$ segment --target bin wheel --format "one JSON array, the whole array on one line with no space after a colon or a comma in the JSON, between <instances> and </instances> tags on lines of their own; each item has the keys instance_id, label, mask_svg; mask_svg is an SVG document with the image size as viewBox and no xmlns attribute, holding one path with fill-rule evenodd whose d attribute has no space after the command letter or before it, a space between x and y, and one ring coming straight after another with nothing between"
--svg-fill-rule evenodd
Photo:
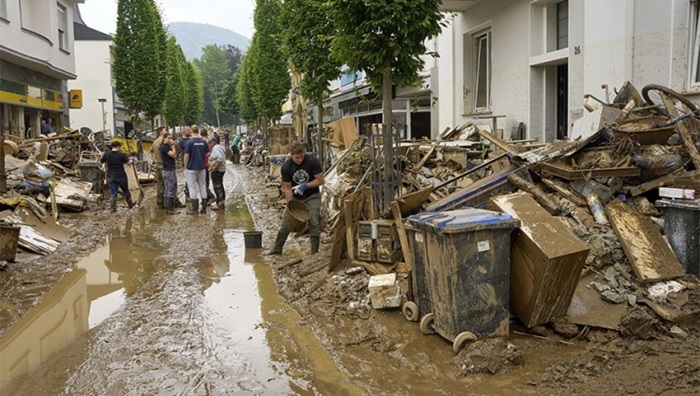
<instances>
[{"instance_id":1,"label":"bin wheel","mask_svg":"<svg viewBox=\"0 0 700 396\"><path fill-rule=\"evenodd\" d=\"M474 333L470 332L463 332L458 334L455 338L453 342L453 350L456 354L457 353L461 350L465 343L469 341L476 341L477 339L476 335Z\"/></svg>"},{"instance_id":2,"label":"bin wheel","mask_svg":"<svg viewBox=\"0 0 700 396\"><path fill-rule=\"evenodd\" d=\"M419 309L416 303L408 301L403 304L402 308L402 312L406 320L413 322L417 322L420 318L419 313Z\"/></svg>"},{"instance_id":3,"label":"bin wheel","mask_svg":"<svg viewBox=\"0 0 700 396\"><path fill-rule=\"evenodd\" d=\"M434 334L435 333L434 322L434 315L433 313L429 313L427 314L421 318L420 325L420 330L423 334L428 335Z\"/></svg>"}]
</instances>

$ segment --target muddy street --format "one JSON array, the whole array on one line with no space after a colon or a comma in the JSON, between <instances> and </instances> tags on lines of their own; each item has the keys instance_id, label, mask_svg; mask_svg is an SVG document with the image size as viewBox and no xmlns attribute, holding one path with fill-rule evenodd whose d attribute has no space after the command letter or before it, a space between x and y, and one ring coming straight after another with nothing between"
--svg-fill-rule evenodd
<instances>
[{"instance_id":1,"label":"muddy street","mask_svg":"<svg viewBox=\"0 0 700 396\"><path fill-rule=\"evenodd\" d=\"M265 177L263 170L229 165L225 180L228 193L225 211L211 211L205 216L176 215L167 217L152 207L152 197L142 208L118 213L123 221L83 256L73 256L72 268L36 307L50 317L53 307L67 304L75 309L80 293L88 297L84 316L52 321L54 328L35 328L29 323L37 319L30 314L20 318L2 342L33 344L41 356L51 356L38 369L16 379L3 389L3 395L237 394L307 394L328 395L395 394L471 394L486 395L519 394L624 394L630 389L656 394L693 394L697 387L693 358L698 352L695 335L682 350L674 338L651 341L621 339L612 333L590 331L577 339L565 340L551 332L544 337L512 332L509 338L476 342L455 356L450 343L438 335L424 336L416 323L408 322L398 310L372 311L367 300L367 274L346 275L343 270L328 274L330 238L323 236L320 255L308 256L308 237L289 238L283 257L263 257L258 249L245 249L242 230L263 230L264 245L269 245L276 232L281 214L276 190L257 182ZM76 341L63 345L54 334L62 331L79 335ZM29 361L23 358L12 364L20 368ZM655 374L659 364L666 368L665 374ZM303 258L300 264L287 265L294 258ZM652 383L642 380L657 375Z\"/></svg>"},{"instance_id":2,"label":"muddy street","mask_svg":"<svg viewBox=\"0 0 700 396\"><path fill-rule=\"evenodd\" d=\"M299 316L278 294L269 269L261 260L259 250L245 250L242 231L255 228L241 193L239 175L233 170L227 177L229 196L226 210L198 217L183 214L165 218L153 209L145 208L134 214L108 236L105 244L78 262L77 267L67 278L83 277L89 301L88 331L77 341L57 354L34 373L19 379L2 392L6 395L37 394L314 394L353 394L358 392L337 369L311 332L299 323Z\"/></svg>"}]
</instances>

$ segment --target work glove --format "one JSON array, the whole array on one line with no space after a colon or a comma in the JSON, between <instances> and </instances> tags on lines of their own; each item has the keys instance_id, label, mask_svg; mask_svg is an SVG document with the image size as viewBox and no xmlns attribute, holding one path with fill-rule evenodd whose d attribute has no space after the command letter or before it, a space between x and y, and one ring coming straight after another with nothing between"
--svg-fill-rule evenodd
<instances>
[{"instance_id":1,"label":"work glove","mask_svg":"<svg viewBox=\"0 0 700 396\"><path fill-rule=\"evenodd\" d=\"M293 193L297 195L304 195L304 194L308 189L307 183L303 183L294 187L293 188Z\"/></svg>"}]
</instances>

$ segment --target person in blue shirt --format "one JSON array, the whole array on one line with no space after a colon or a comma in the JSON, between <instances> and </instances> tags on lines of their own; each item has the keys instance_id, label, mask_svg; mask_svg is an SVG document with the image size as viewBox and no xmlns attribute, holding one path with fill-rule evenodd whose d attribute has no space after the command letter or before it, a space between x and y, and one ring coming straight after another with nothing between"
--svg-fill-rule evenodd
<instances>
[{"instance_id":1,"label":"person in blue shirt","mask_svg":"<svg viewBox=\"0 0 700 396\"><path fill-rule=\"evenodd\" d=\"M200 209L200 201L202 202L201 213L206 213L207 190L206 183L206 170L205 159L209 149L208 143L200 137L199 127L196 125L191 126L191 133L192 137L186 142L184 149L184 157L183 159L185 171L185 177L192 205L192 210L190 214L198 214Z\"/></svg>"},{"instance_id":2,"label":"person in blue shirt","mask_svg":"<svg viewBox=\"0 0 700 396\"><path fill-rule=\"evenodd\" d=\"M53 132L53 129L50 123L51 119L50 118L48 119L42 119L41 122L41 128L40 132L44 135L46 136Z\"/></svg>"}]
</instances>

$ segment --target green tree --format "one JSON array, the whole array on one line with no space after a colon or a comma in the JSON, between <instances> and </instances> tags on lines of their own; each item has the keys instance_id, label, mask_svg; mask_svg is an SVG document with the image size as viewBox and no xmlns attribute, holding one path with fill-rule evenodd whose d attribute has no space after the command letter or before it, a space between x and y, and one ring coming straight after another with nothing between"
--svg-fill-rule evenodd
<instances>
[{"instance_id":1,"label":"green tree","mask_svg":"<svg viewBox=\"0 0 700 396\"><path fill-rule=\"evenodd\" d=\"M192 62L186 62L186 78L187 92L186 96L187 100L187 106L185 114L185 124L190 125L198 123L201 118L204 106L204 102L203 83L199 71Z\"/></svg>"},{"instance_id":2,"label":"green tree","mask_svg":"<svg viewBox=\"0 0 700 396\"><path fill-rule=\"evenodd\" d=\"M233 73L229 65L227 56L225 51L217 45L212 44L202 48L202 54L201 59L196 63L200 69L205 93L210 99L215 111L217 125L220 126L220 118L219 111L221 110L219 100L224 86L231 77Z\"/></svg>"},{"instance_id":3,"label":"green tree","mask_svg":"<svg viewBox=\"0 0 700 396\"><path fill-rule=\"evenodd\" d=\"M238 106L236 100L236 87L240 78L240 73L236 73L231 79L226 82L222 90L221 95L219 99L219 105L222 112L229 115L235 116L239 113Z\"/></svg>"},{"instance_id":4,"label":"green tree","mask_svg":"<svg viewBox=\"0 0 700 396\"><path fill-rule=\"evenodd\" d=\"M235 92L236 90L236 104L238 108L238 112L248 125L252 125L258 117L257 109L253 100L253 95L251 90L250 77L251 75L248 61L251 53L250 50L243 56L240 67L237 73Z\"/></svg>"},{"instance_id":5,"label":"green tree","mask_svg":"<svg viewBox=\"0 0 700 396\"><path fill-rule=\"evenodd\" d=\"M281 115L281 106L288 94L291 87L291 80L287 64L287 59L282 49L281 5L280 0L256 0L256 8L254 14L254 25L256 30L253 41L255 45L254 54L250 60L254 77L253 86L253 97L259 114L265 118L267 123L278 119Z\"/></svg>"},{"instance_id":6,"label":"green tree","mask_svg":"<svg viewBox=\"0 0 700 396\"><path fill-rule=\"evenodd\" d=\"M116 94L129 111L136 126L139 118L139 114L143 112L150 117L158 113L162 108L165 85L165 48L164 31L159 11L152 0L119 0L118 5L117 32L114 40L115 44L115 56L113 70L116 83Z\"/></svg>"},{"instance_id":7,"label":"green tree","mask_svg":"<svg viewBox=\"0 0 700 396\"><path fill-rule=\"evenodd\" d=\"M418 73L424 66L424 62L420 57L426 54L437 55L427 50L426 40L436 37L441 31L442 16L439 10L442 0L331 0L333 15L338 30L333 42L333 50L335 55L353 70L363 70L369 82L376 89L388 94L383 95L384 124L391 124L391 88L394 82L400 87L420 84Z\"/></svg>"},{"instance_id":8,"label":"green tree","mask_svg":"<svg viewBox=\"0 0 700 396\"><path fill-rule=\"evenodd\" d=\"M333 18L336 22L337 33L333 41L333 53L352 70L363 70L370 84L378 91L382 91L383 107L384 137L383 141L385 180L392 180L393 161L391 133L392 117L392 87L394 82L400 87L420 84L418 73L425 67L421 55L432 54L426 46L427 39L435 37L440 33L443 19L439 10L442 0L331 0ZM393 191L386 189L383 193L383 204L385 208L393 198Z\"/></svg>"},{"instance_id":9,"label":"green tree","mask_svg":"<svg viewBox=\"0 0 700 396\"><path fill-rule=\"evenodd\" d=\"M295 69L303 76L300 86L301 94L313 103L318 106L318 130L323 132L323 102L328 92L329 83L340 76L342 63L335 57L331 55L331 46L335 33L335 27L328 2L321 0L284 0L285 50ZM323 159L322 144L319 140L319 157Z\"/></svg>"},{"instance_id":10,"label":"green tree","mask_svg":"<svg viewBox=\"0 0 700 396\"><path fill-rule=\"evenodd\" d=\"M186 60L183 52L181 48L178 44L174 36L168 38L167 47L167 81L165 99L165 106L164 113L166 117L167 124L170 126L181 125L184 121L187 108L187 89L186 78L187 80Z\"/></svg>"}]
</instances>

